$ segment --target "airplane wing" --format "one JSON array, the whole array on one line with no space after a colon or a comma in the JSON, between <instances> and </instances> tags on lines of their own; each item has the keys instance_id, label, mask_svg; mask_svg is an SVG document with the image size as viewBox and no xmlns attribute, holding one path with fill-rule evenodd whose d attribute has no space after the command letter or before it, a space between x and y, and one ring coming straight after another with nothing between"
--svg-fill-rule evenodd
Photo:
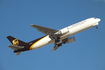
<instances>
[{"instance_id":1,"label":"airplane wing","mask_svg":"<svg viewBox=\"0 0 105 70\"><path fill-rule=\"evenodd\" d=\"M52 51L56 50L61 46L59 46L56 44L53 49Z\"/></svg>"},{"instance_id":2,"label":"airplane wing","mask_svg":"<svg viewBox=\"0 0 105 70\"><path fill-rule=\"evenodd\" d=\"M58 30L53 29L41 26L33 24L31 26L35 28L39 31L45 34L46 35L51 35L53 33L57 32Z\"/></svg>"}]
</instances>

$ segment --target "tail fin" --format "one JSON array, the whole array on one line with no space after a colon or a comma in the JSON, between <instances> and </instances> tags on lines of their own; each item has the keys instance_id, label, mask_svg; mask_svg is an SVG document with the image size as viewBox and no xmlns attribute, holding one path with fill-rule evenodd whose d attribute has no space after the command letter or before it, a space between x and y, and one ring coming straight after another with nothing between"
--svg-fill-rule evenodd
<instances>
[{"instance_id":1,"label":"tail fin","mask_svg":"<svg viewBox=\"0 0 105 70\"><path fill-rule=\"evenodd\" d=\"M7 36L8 40L15 46L23 46L27 44L27 43L24 42L11 36Z\"/></svg>"},{"instance_id":2,"label":"tail fin","mask_svg":"<svg viewBox=\"0 0 105 70\"><path fill-rule=\"evenodd\" d=\"M24 47L27 43L24 42L11 36L7 36L7 38L13 45L14 46L11 45L7 46L14 50L16 50L24 48ZM22 52L16 52L16 55L18 55Z\"/></svg>"}]
</instances>

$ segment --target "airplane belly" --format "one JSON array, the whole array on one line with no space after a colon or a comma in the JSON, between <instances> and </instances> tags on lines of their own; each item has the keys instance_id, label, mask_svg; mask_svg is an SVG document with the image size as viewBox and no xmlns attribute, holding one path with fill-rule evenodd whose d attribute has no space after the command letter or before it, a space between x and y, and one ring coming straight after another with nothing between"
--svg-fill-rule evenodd
<instances>
[{"instance_id":1,"label":"airplane belly","mask_svg":"<svg viewBox=\"0 0 105 70\"><path fill-rule=\"evenodd\" d=\"M34 43L33 48L32 46L32 50L37 49L49 44L53 43L53 39L52 41L50 37L49 36L49 35L48 35L43 38Z\"/></svg>"}]
</instances>

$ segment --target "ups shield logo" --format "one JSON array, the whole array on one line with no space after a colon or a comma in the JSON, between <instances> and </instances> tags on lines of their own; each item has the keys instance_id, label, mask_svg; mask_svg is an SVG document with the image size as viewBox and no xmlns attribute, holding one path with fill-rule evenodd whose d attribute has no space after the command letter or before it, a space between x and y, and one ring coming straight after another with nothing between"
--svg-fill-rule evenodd
<instances>
[{"instance_id":1,"label":"ups shield logo","mask_svg":"<svg viewBox=\"0 0 105 70\"><path fill-rule=\"evenodd\" d=\"M19 43L18 39L14 39L12 42L14 46L18 46L19 44Z\"/></svg>"}]
</instances>

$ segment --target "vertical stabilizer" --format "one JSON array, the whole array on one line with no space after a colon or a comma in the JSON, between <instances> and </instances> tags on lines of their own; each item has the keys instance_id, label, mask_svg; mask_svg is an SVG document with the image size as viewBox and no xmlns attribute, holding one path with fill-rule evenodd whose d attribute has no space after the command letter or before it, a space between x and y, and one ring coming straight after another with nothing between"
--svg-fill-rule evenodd
<instances>
[{"instance_id":1,"label":"vertical stabilizer","mask_svg":"<svg viewBox=\"0 0 105 70\"><path fill-rule=\"evenodd\" d=\"M7 37L10 42L15 46L23 46L27 44L27 43L24 42L18 39L11 36L9 36Z\"/></svg>"},{"instance_id":2,"label":"vertical stabilizer","mask_svg":"<svg viewBox=\"0 0 105 70\"><path fill-rule=\"evenodd\" d=\"M17 50L24 49L24 47L27 43L24 42L18 39L11 36L7 36L8 40L14 45L8 45L8 47L9 47L15 51ZM16 52L16 55L18 55L22 52Z\"/></svg>"}]
</instances>

